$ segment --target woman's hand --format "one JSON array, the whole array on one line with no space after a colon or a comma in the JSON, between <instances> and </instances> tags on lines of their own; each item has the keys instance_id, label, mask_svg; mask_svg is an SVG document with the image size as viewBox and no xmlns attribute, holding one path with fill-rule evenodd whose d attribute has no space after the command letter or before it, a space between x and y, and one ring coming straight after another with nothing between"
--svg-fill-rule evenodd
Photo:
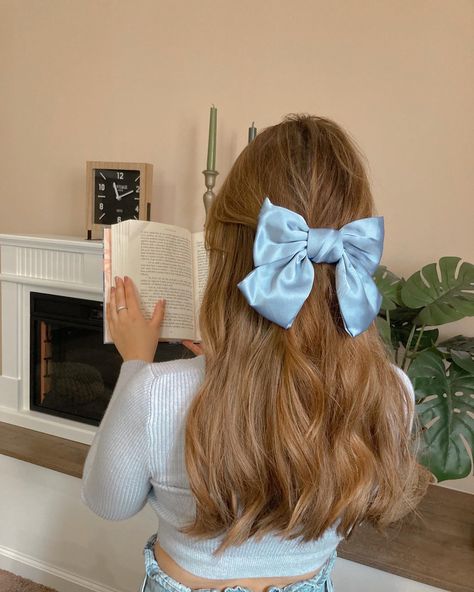
<instances>
[{"instance_id":1,"label":"woman's hand","mask_svg":"<svg viewBox=\"0 0 474 592\"><path fill-rule=\"evenodd\" d=\"M119 276L115 278L115 287L111 287L110 300L106 308L106 314L111 336L124 361L133 360L142 360L146 362L153 362L158 342L165 309L165 300L157 300L151 320L146 320L140 310L136 290L132 280L126 276L123 281Z\"/></svg>"},{"instance_id":2,"label":"woman's hand","mask_svg":"<svg viewBox=\"0 0 474 592\"><path fill-rule=\"evenodd\" d=\"M182 344L197 356L202 355L204 354L204 350L201 344L188 340L184 340L183 339Z\"/></svg>"}]
</instances>

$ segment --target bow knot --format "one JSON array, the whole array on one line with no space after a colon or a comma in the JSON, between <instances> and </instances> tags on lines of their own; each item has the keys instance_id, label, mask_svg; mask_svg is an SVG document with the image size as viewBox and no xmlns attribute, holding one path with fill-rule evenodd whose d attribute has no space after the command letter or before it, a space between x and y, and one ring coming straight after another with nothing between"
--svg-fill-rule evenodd
<instances>
[{"instance_id":1,"label":"bow knot","mask_svg":"<svg viewBox=\"0 0 474 592\"><path fill-rule=\"evenodd\" d=\"M383 247L384 230L383 217L373 217L356 220L345 225L341 229L321 228L309 228L303 217L295 212L279 206L274 206L267 196L264 201L259 216L253 251L255 269L239 283L238 287L252 307L264 317L285 328L290 327L312 288L314 280L313 263L336 263L336 290L345 330L354 337L367 329L378 313L382 299L372 277L380 261Z\"/></svg>"},{"instance_id":2,"label":"bow knot","mask_svg":"<svg viewBox=\"0 0 474 592\"><path fill-rule=\"evenodd\" d=\"M308 232L307 251L307 256L315 263L336 263L341 259L343 251L343 242L341 233L338 230L329 228L310 228Z\"/></svg>"}]
</instances>

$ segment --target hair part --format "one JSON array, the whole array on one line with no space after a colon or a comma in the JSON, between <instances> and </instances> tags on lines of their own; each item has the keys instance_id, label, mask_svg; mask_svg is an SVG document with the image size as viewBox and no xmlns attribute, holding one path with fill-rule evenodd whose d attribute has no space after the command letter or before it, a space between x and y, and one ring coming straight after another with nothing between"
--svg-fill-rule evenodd
<instances>
[{"instance_id":1,"label":"hair part","mask_svg":"<svg viewBox=\"0 0 474 592\"><path fill-rule=\"evenodd\" d=\"M338 533L346 538L355 525L365 520L380 528L412 511L425 492L431 475L416 462L409 418L415 413L412 400L392 364L374 323L355 339L344 331L335 290L334 264L314 264L314 287L290 329L286 330L260 316L248 304L236 285L253 269L253 246L258 215L264 198L303 215L309 226L339 228L353 220L374 215L374 205L361 154L352 139L332 120L305 115L290 115L281 123L263 130L241 153L222 186L208 215L205 238L209 256L209 276L200 312L200 325L206 356L205 379L191 405L186 419L185 460L191 489L196 502L195 520L180 531L203 539L224 535L216 554L252 538L275 532L287 539L315 540L336 523Z\"/></svg>"}]
</instances>

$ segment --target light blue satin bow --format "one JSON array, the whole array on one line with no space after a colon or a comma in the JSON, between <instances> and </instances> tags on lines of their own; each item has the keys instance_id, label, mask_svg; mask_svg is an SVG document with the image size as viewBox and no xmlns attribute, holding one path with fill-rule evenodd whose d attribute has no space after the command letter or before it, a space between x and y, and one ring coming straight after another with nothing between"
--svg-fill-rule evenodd
<instances>
[{"instance_id":1,"label":"light blue satin bow","mask_svg":"<svg viewBox=\"0 0 474 592\"><path fill-rule=\"evenodd\" d=\"M312 288L314 280L314 269L311 262L336 263L336 290L345 329L350 335L355 336L366 330L375 318L381 306L382 298L372 278L382 256L384 233L383 217L371 217L352 221L339 229L325 228L309 228L303 217L295 212L275 205L266 197L260 211L253 251L255 269L239 283L238 287L252 307L263 316L286 329L290 327Z\"/></svg>"}]
</instances>

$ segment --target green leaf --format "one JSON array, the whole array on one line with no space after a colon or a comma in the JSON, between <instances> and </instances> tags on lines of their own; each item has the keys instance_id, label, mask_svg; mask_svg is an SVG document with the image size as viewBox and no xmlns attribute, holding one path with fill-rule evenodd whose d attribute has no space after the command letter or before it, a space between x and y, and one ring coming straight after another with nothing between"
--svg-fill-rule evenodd
<instances>
[{"instance_id":1,"label":"green leaf","mask_svg":"<svg viewBox=\"0 0 474 592\"><path fill-rule=\"evenodd\" d=\"M420 460L435 474L439 481L462 478L472 473L471 457L461 438L463 436L472 452L474 441L474 398L474 373L454 364L446 367L441 354L435 351L424 351L415 359L408 370L408 374L414 385L417 402L416 408L419 419L425 429L423 433L424 444Z\"/></svg>"},{"instance_id":2,"label":"green leaf","mask_svg":"<svg viewBox=\"0 0 474 592\"><path fill-rule=\"evenodd\" d=\"M422 308L413 309L403 306L390 312L390 317L391 323L398 325L404 325L409 324L410 328L412 324L416 324L415 320L419 313Z\"/></svg>"},{"instance_id":3,"label":"green leaf","mask_svg":"<svg viewBox=\"0 0 474 592\"><path fill-rule=\"evenodd\" d=\"M462 263L456 277L456 269L460 260L460 257L443 257L438 261L440 277L438 277L436 263L429 264L408 278L401 290L401 297L405 305L411 308L422 308L416 319L416 324L424 324L430 326L435 326L461 319L466 316L474 316L474 295L472 291L474 287L474 266L466 261Z\"/></svg>"},{"instance_id":4,"label":"green leaf","mask_svg":"<svg viewBox=\"0 0 474 592\"><path fill-rule=\"evenodd\" d=\"M453 350L467 352L474 356L474 337L466 337L462 335L458 335L453 337L438 344L438 348L442 350Z\"/></svg>"},{"instance_id":5,"label":"green leaf","mask_svg":"<svg viewBox=\"0 0 474 592\"><path fill-rule=\"evenodd\" d=\"M393 362L395 358L392 344L391 339L391 331L390 327L388 323L383 317L377 316L375 322L380 335L383 341L386 346Z\"/></svg>"},{"instance_id":6,"label":"green leaf","mask_svg":"<svg viewBox=\"0 0 474 592\"><path fill-rule=\"evenodd\" d=\"M388 270L386 266L379 266L376 271L373 277L378 289L382 296L382 300L381 309L391 311L402 305L402 302L400 298L400 294L401 288L405 281L403 278L400 278Z\"/></svg>"},{"instance_id":7,"label":"green leaf","mask_svg":"<svg viewBox=\"0 0 474 592\"><path fill-rule=\"evenodd\" d=\"M453 362L458 366L468 372L474 375L474 361L471 356L468 352L451 350L451 357Z\"/></svg>"}]
</instances>

